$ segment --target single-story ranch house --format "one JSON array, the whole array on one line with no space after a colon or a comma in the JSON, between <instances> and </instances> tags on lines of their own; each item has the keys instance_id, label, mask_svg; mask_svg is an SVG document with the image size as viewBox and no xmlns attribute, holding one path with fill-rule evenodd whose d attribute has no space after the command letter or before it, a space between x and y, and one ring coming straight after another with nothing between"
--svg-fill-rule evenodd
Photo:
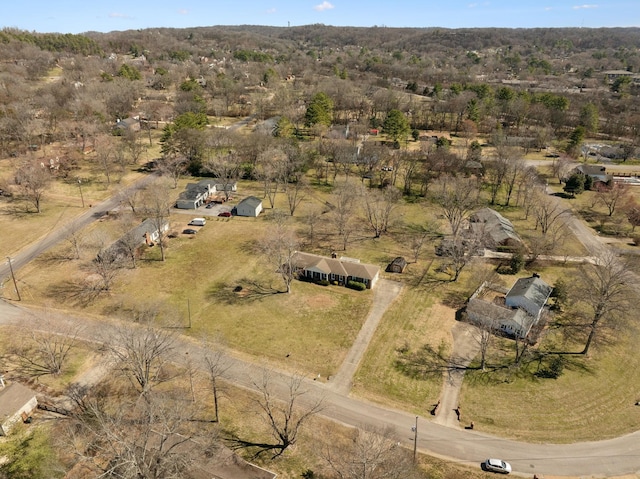
<instances>
[{"instance_id":1,"label":"single-story ranch house","mask_svg":"<svg viewBox=\"0 0 640 479\"><path fill-rule=\"evenodd\" d=\"M24 419L23 416L28 417L37 407L37 402L36 393L30 389L18 383L12 383L4 387L0 388L0 436L7 435L14 424Z\"/></svg>"},{"instance_id":2,"label":"single-story ranch house","mask_svg":"<svg viewBox=\"0 0 640 479\"><path fill-rule=\"evenodd\" d=\"M151 246L155 244L163 233L167 232L169 228L169 222L165 220L162 224L159 231L156 220L152 218L147 218L142 223L130 230L122 237L105 249L98 253L98 256L106 254L110 255L114 258L128 255L126 243L131 239L141 245L144 244Z\"/></svg>"},{"instance_id":3,"label":"single-story ranch house","mask_svg":"<svg viewBox=\"0 0 640 479\"><path fill-rule=\"evenodd\" d=\"M574 174L578 174L589 177L592 179L594 187L599 183L603 184L607 184L613 180L613 176L606 173L606 167L599 165L584 164L580 164L573 169L568 173L567 178Z\"/></svg>"},{"instance_id":4,"label":"single-story ranch house","mask_svg":"<svg viewBox=\"0 0 640 479\"><path fill-rule=\"evenodd\" d=\"M522 247L522 241L516 232L512 223L498 212L490 208L482 208L469 216L469 233L482 239L483 246L490 249L505 249L512 250Z\"/></svg>"},{"instance_id":5,"label":"single-story ranch house","mask_svg":"<svg viewBox=\"0 0 640 479\"><path fill-rule=\"evenodd\" d=\"M331 258L303 252L296 252L293 259L293 263L300 274L307 278L317 281L323 281L336 282L340 285L345 285L350 281L360 282L366 285L367 289L372 289L375 285L379 277L380 268L378 266L362 263L357 259L341 257L342 258Z\"/></svg>"},{"instance_id":6,"label":"single-story ranch house","mask_svg":"<svg viewBox=\"0 0 640 479\"><path fill-rule=\"evenodd\" d=\"M488 326L495 330L499 330L508 335L522 339L526 337L534 326L539 322L546 303L551 293L553 288L544 282L538 275L534 274L530 277L518 279L509 290L485 282L476 290L467 303L466 312L470 322L477 325Z\"/></svg>"}]
</instances>

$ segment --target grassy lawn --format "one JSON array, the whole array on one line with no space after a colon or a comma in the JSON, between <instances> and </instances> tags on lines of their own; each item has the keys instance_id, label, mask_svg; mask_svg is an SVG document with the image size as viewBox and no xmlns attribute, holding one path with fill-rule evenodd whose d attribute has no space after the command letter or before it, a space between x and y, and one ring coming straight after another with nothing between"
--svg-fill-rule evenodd
<instances>
[{"instance_id":1,"label":"grassy lawn","mask_svg":"<svg viewBox=\"0 0 640 479\"><path fill-rule=\"evenodd\" d=\"M433 302L433 296L427 294L423 288L406 288L401 295L387 312L380 325L354 378L354 386L352 393L372 401L397 407L403 407L418 414L426 415L439 396L443 382L438 378L431 380L418 380L405 376L395 368L393 362L399 348L417 348L425 344L429 344L437 348L441 342L450 346L452 341L450 330L454 320L454 312L449 308Z\"/></svg>"},{"instance_id":2,"label":"grassy lawn","mask_svg":"<svg viewBox=\"0 0 640 479\"><path fill-rule=\"evenodd\" d=\"M89 274L87 267L97 250L86 249L82 260L69 260L65 244L26 266L19 275L25 301L63 309L79 309L85 314L118 316L130 320L137 309L157 309L161 318L184 327L184 334L217 341L247 358L261 358L273 366L325 378L334 375L366 317L372 298L372 292L358 292L335 286L324 287L295 281L291 294L283 294L284 285L272 267L261 258L257 246L270 227L271 210L265 200L265 211L258 219L211 217L194 237L180 234L168 241L167 262L160 262L158 247L147 249L137 269L123 269L111 290L82 303L73 297L73 284L82 283ZM534 382L512 375L506 384L484 374L470 374L464 388L462 402L465 412L482 430L529 440L571 441L576 438L587 439L627 432L637 426L628 408L637 399L631 397L638 389L640 378L625 379L621 363L633 346L626 350L617 350L618 358L596 355L583 367L568 367L559 379ZM455 322L455 312L482 281L493 275L496 265L480 259L466 269L457 283L449 283L447 275L434 273L441 260L433 256L433 243L426 243L418 263L411 263L403 275L382 275L406 284L402 294L387 312L354 379L354 395L425 415L441 393L442 378L413 379L400 372L394 364L398 349L416 350L424 345L451 350L451 329ZM389 234L376 239L361 224L345 252L332 232L327 213L319 223L315 243L302 249L329 256L332 251L383 267L397 255L412 260L406 225L392 224ZM394 212L395 218L405 224L439 223L439 231L447 231L435 209L416 203L405 203ZM292 222L301 233L308 229L304 216L314 208L322 208L329 197L330 188L318 188L303 201ZM569 279L574 272L567 265L547 265L538 261L521 275L537 272L551 285L560 277ZM94 223L86 233L91 239L104 234L113 239L118 238L117 222L108 220ZM534 230L532 220L524 220L518 209L498 208L501 213L511 219L524 237ZM259 183L241 182L231 207L247 195L263 196ZM198 212L171 215L172 230L179 233ZM569 239L559 254L585 255L578 243ZM282 194L277 197L276 208L286 211L286 199ZM624 389L619 398L611 392L619 384ZM547 402L554 413L535 409ZM176 195L192 178L181 179ZM503 276L502 281L510 285L515 277ZM589 402L582 399L594 387Z\"/></svg>"},{"instance_id":3,"label":"grassy lawn","mask_svg":"<svg viewBox=\"0 0 640 479\"><path fill-rule=\"evenodd\" d=\"M239 352L268 359L279 367L295 369L326 378L335 372L356 336L369 309L373 293L369 291L359 292L336 286L325 287L294 281L291 294L282 293L284 285L271 266L264 261L256 250L257 244L271 224L264 218L224 218L212 217L196 236L181 235L169 240L166 263L158 260L158 247L149 249L137 269L123 269L112 291L98 296L87 302L75 302L88 314L107 314L130 318L135 310L158 308L162 318L174 324L187 327L190 315L192 328L184 332L198 338L214 339ZM63 309L74 303L74 289L68 278L87 278L86 266L91 257L89 252L79 261L59 260L66 257L61 244L61 252L45 255L24 268L20 273L23 295L30 303L46 302ZM176 214L171 217L172 229L181 231L192 216ZM108 221L94 224L94 235L99 229L107 232L115 226Z\"/></svg>"},{"instance_id":4,"label":"grassy lawn","mask_svg":"<svg viewBox=\"0 0 640 479\"><path fill-rule=\"evenodd\" d=\"M466 375L461 396L461 404L464 409L466 420L473 420L479 430L532 442L563 443L598 440L630 433L640 428L640 417L635 405L640 387L640 359L636 353L638 349L638 329L632 326L633 334L619 335L617 345L594 351L589 358L568 356L564 372L558 379L536 379L526 378L507 370L481 373L477 371ZM503 353L513 355L513 343L501 345L509 350ZM534 372L538 364L530 364Z\"/></svg>"},{"instance_id":5,"label":"grassy lawn","mask_svg":"<svg viewBox=\"0 0 640 479\"><path fill-rule=\"evenodd\" d=\"M0 243L0 257L16 254L24 247L44 237L51 231L70 222L85 211L82 207L83 198L86 208L113 195L120 189L143 176L138 170L139 165L130 165L124 173L113 175L112 183L108 186L101 170L87 162L78 169L71 172L69 178L55 178L49 185L43 196L40 213L36 213L33 205L21 198L18 190L14 189L13 198L0 197L0 229L2 236ZM48 145L46 150L28 154L24 157L0 159L0 188L11 183L13 175L20 163L24 160L45 162L56 156L57 145ZM159 154L159 145L156 141L153 147L147 149L142 155L140 161L141 165ZM78 185L78 178L82 179L82 185ZM157 141L159 132L154 132Z\"/></svg>"}]
</instances>

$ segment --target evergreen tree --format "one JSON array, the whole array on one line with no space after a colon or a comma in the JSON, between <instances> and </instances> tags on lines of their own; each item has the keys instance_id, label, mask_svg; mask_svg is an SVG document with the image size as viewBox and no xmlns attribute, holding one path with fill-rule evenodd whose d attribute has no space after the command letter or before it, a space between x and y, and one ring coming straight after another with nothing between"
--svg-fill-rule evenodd
<instances>
[{"instance_id":1,"label":"evergreen tree","mask_svg":"<svg viewBox=\"0 0 640 479\"><path fill-rule=\"evenodd\" d=\"M331 125L333 121L333 114L334 104L330 97L325 92L318 92L312 99L305 113L305 126L310 127L319 124L327 126Z\"/></svg>"},{"instance_id":2,"label":"evergreen tree","mask_svg":"<svg viewBox=\"0 0 640 479\"><path fill-rule=\"evenodd\" d=\"M383 123L383 130L392 141L396 144L407 139L407 138L411 132L411 129L408 121L402 112L396 109L394 109L389 111Z\"/></svg>"}]
</instances>

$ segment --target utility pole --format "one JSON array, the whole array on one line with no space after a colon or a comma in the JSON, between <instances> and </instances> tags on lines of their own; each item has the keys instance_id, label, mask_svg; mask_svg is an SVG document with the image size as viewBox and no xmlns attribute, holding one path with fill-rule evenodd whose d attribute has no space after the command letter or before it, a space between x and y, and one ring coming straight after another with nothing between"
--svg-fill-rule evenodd
<instances>
[{"instance_id":1,"label":"utility pole","mask_svg":"<svg viewBox=\"0 0 640 479\"><path fill-rule=\"evenodd\" d=\"M21 298L14 273L12 266L11 257L7 256L10 272L14 286L16 293L17 293L18 301L21 301Z\"/></svg>"},{"instance_id":2,"label":"utility pole","mask_svg":"<svg viewBox=\"0 0 640 479\"><path fill-rule=\"evenodd\" d=\"M415 421L415 426L412 428L414 432L414 440L413 457L413 461L416 462L417 456L417 450L418 430L418 416L416 416Z\"/></svg>"},{"instance_id":3,"label":"utility pole","mask_svg":"<svg viewBox=\"0 0 640 479\"><path fill-rule=\"evenodd\" d=\"M81 196L82 206L84 209L85 205L82 188L81 185L81 180L82 179L78 178L78 183L80 195Z\"/></svg>"}]
</instances>

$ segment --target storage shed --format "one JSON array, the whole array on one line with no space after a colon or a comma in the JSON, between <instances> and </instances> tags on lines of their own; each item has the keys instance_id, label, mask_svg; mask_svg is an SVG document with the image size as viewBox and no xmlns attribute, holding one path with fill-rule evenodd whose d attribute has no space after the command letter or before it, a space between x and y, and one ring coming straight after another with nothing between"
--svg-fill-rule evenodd
<instances>
[{"instance_id":1,"label":"storage shed","mask_svg":"<svg viewBox=\"0 0 640 479\"><path fill-rule=\"evenodd\" d=\"M402 257L396 257L387 267L385 271L387 272L398 273L403 273L407 265L407 261Z\"/></svg>"},{"instance_id":2,"label":"storage shed","mask_svg":"<svg viewBox=\"0 0 640 479\"><path fill-rule=\"evenodd\" d=\"M237 217L238 216L253 217L257 217L263 209L262 204L262 200L254 196L250 196L243 199L235 208Z\"/></svg>"}]
</instances>

